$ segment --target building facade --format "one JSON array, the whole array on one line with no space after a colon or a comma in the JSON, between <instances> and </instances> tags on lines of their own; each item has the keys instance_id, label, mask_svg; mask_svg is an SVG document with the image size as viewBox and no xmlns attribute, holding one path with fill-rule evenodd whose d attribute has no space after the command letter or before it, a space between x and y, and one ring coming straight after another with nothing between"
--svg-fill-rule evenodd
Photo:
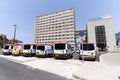
<instances>
[{"instance_id":1,"label":"building facade","mask_svg":"<svg viewBox=\"0 0 120 80\"><path fill-rule=\"evenodd\" d=\"M96 47L101 51L106 50L111 51L115 51L116 46L116 42L115 37L114 28L113 24L112 17L108 16L105 16L103 17L91 19L88 20L87 25L87 34L88 42L90 42L95 43Z\"/></svg>"},{"instance_id":2,"label":"building facade","mask_svg":"<svg viewBox=\"0 0 120 80\"><path fill-rule=\"evenodd\" d=\"M74 9L69 9L65 10L49 14L41 16L36 16L35 20L34 35L34 43L45 44L49 44L57 42L67 42L73 45L75 44L75 16Z\"/></svg>"}]
</instances>

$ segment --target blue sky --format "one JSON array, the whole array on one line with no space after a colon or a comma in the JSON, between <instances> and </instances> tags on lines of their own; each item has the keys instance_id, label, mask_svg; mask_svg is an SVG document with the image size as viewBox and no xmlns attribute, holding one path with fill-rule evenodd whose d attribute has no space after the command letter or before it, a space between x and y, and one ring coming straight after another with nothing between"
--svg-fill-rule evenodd
<instances>
[{"instance_id":1,"label":"blue sky","mask_svg":"<svg viewBox=\"0 0 120 80\"><path fill-rule=\"evenodd\" d=\"M79 30L86 29L86 23L88 19L92 18L99 17L107 15L111 15L112 16L115 29L115 33L120 32L120 0L0 0L0 34L2 33L7 35L8 39L12 39L13 38L14 30L14 24L17 24L17 27L16 38L23 41L25 43L33 43L34 39L34 24L35 16L38 16L55 12L62 10L69 9L69 8L73 8L75 9L76 21L76 30Z\"/></svg>"}]
</instances>

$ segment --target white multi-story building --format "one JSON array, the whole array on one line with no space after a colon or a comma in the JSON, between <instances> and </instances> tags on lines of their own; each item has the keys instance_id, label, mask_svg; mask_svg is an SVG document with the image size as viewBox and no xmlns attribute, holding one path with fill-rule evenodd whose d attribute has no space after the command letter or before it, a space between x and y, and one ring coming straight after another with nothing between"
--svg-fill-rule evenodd
<instances>
[{"instance_id":1,"label":"white multi-story building","mask_svg":"<svg viewBox=\"0 0 120 80\"><path fill-rule=\"evenodd\" d=\"M103 17L91 19L88 20L87 25L87 36L88 42L92 42L95 43L95 44L98 48L99 50L103 50L107 49L109 51L115 51L116 45L115 35L114 30L113 22L111 17L109 16L105 16Z\"/></svg>"},{"instance_id":2,"label":"white multi-story building","mask_svg":"<svg viewBox=\"0 0 120 80\"><path fill-rule=\"evenodd\" d=\"M75 18L74 9L69 9L65 10L49 14L40 16L36 16L35 20L34 35L34 43L44 44L48 44L58 42L67 42L74 45L75 43Z\"/></svg>"}]
</instances>

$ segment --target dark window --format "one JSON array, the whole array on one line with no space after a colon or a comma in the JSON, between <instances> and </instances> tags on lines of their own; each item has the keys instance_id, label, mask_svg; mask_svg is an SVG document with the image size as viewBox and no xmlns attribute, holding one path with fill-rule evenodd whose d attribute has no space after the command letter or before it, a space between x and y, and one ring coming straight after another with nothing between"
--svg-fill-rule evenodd
<instances>
[{"instance_id":1,"label":"dark window","mask_svg":"<svg viewBox=\"0 0 120 80\"><path fill-rule=\"evenodd\" d=\"M31 45L24 45L24 49L30 49Z\"/></svg>"},{"instance_id":2,"label":"dark window","mask_svg":"<svg viewBox=\"0 0 120 80\"><path fill-rule=\"evenodd\" d=\"M37 46L37 50L41 50L44 51L45 50L45 46Z\"/></svg>"},{"instance_id":3,"label":"dark window","mask_svg":"<svg viewBox=\"0 0 120 80\"><path fill-rule=\"evenodd\" d=\"M5 49L9 49L9 46L5 46L4 50Z\"/></svg>"},{"instance_id":4,"label":"dark window","mask_svg":"<svg viewBox=\"0 0 120 80\"><path fill-rule=\"evenodd\" d=\"M11 46L11 49L13 49L13 46Z\"/></svg>"},{"instance_id":5,"label":"dark window","mask_svg":"<svg viewBox=\"0 0 120 80\"><path fill-rule=\"evenodd\" d=\"M83 50L94 50L95 48L94 49L94 44L83 44ZM81 50L82 48L82 43L80 48Z\"/></svg>"},{"instance_id":6,"label":"dark window","mask_svg":"<svg viewBox=\"0 0 120 80\"><path fill-rule=\"evenodd\" d=\"M61 50L65 49L65 44L55 44L55 49L57 50Z\"/></svg>"},{"instance_id":7,"label":"dark window","mask_svg":"<svg viewBox=\"0 0 120 80\"><path fill-rule=\"evenodd\" d=\"M33 45L33 49L36 49L36 45Z\"/></svg>"}]
</instances>

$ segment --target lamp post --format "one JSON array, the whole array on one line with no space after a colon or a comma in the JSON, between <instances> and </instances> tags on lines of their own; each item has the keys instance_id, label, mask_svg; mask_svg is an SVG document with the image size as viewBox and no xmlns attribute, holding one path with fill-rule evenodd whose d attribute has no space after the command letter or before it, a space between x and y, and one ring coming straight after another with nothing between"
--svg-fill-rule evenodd
<instances>
[{"instance_id":1,"label":"lamp post","mask_svg":"<svg viewBox=\"0 0 120 80\"><path fill-rule=\"evenodd\" d=\"M14 32L13 43L14 45L15 41L16 33L16 29L17 25L12 25L15 27Z\"/></svg>"},{"instance_id":2,"label":"lamp post","mask_svg":"<svg viewBox=\"0 0 120 80\"><path fill-rule=\"evenodd\" d=\"M82 44L81 47L82 45L82 55L81 53L82 57L82 63L84 63L84 57L83 46L85 34L84 31L80 31L80 33L79 33Z\"/></svg>"}]
</instances>

